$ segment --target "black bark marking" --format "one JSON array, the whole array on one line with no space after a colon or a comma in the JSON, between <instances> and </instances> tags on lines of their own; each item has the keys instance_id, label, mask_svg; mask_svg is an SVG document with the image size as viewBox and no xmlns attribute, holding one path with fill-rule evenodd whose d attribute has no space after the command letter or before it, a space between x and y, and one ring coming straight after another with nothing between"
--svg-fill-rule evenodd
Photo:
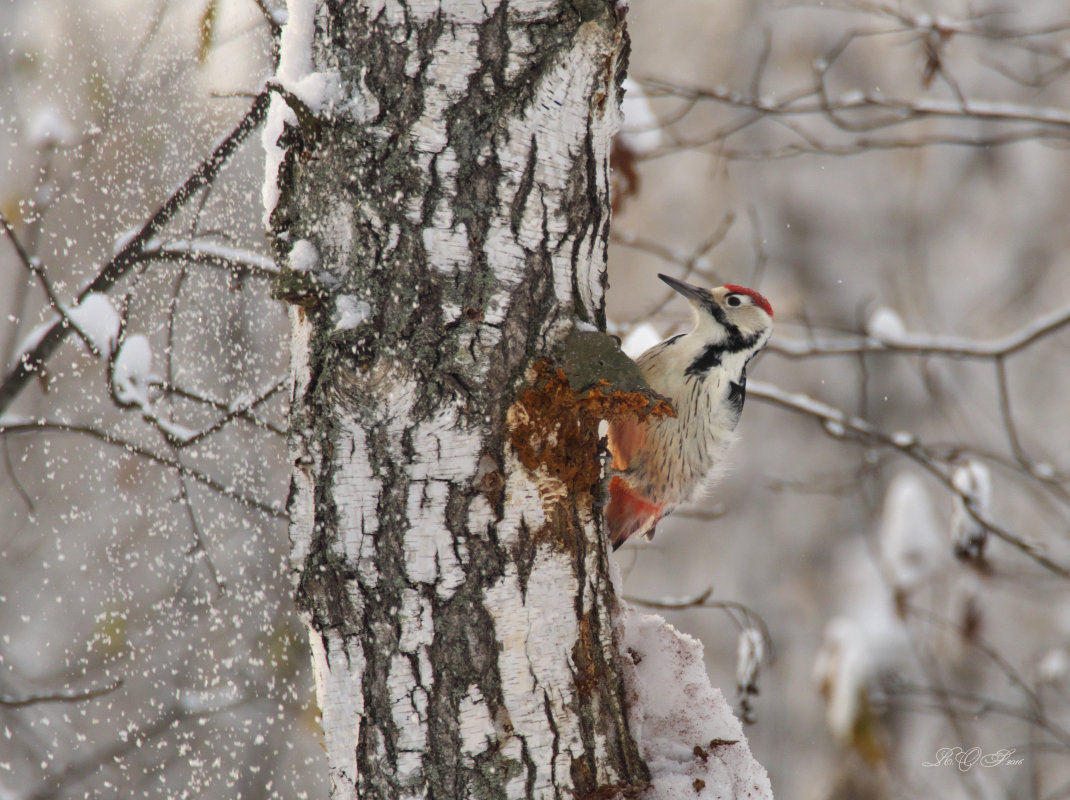
<instances>
[{"instance_id":1,"label":"black bark marking","mask_svg":"<svg viewBox=\"0 0 1070 800\"><path fill-rule=\"evenodd\" d=\"M526 738L520 736L521 750L521 757L526 772L525 781L525 797L534 799L535 795L534 790L537 777L537 767L530 753L527 743Z\"/></svg>"},{"instance_id":2,"label":"black bark marking","mask_svg":"<svg viewBox=\"0 0 1070 800\"><path fill-rule=\"evenodd\" d=\"M517 545L512 556L517 565L517 575L522 597L526 603L527 591L527 585L536 556L536 545L531 531L525 519L522 518L519 523Z\"/></svg>"},{"instance_id":3,"label":"black bark marking","mask_svg":"<svg viewBox=\"0 0 1070 800\"><path fill-rule=\"evenodd\" d=\"M578 319L590 322L592 309L586 308L577 281L581 270L575 267L581 260L590 261L582 256L583 246L599 234L605 210L605 199L607 195L597 182L599 171L594 145L593 132L589 121L585 134L583 145L583 159L577 159L569 177L569 188L566 193L568 200L566 215L568 222L565 238L573 237L571 258L574 266L572 275L573 309Z\"/></svg>"},{"instance_id":4,"label":"black bark marking","mask_svg":"<svg viewBox=\"0 0 1070 800\"><path fill-rule=\"evenodd\" d=\"M533 134L531 138L527 162L512 202L510 212L510 226L515 237L519 234L526 206L534 184L534 179L538 156L537 137Z\"/></svg>"}]
</instances>

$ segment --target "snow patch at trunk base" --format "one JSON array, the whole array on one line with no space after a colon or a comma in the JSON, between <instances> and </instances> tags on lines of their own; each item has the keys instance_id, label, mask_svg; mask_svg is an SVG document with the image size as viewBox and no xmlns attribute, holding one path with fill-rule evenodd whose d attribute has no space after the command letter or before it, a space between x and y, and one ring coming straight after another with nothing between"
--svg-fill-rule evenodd
<instances>
[{"instance_id":1,"label":"snow patch at trunk base","mask_svg":"<svg viewBox=\"0 0 1070 800\"><path fill-rule=\"evenodd\" d=\"M772 790L766 770L753 758L741 725L720 690L711 686L704 662L702 642L675 629L659 615L642 613L621 601L621 640L630 730L651 773L650 787L643 795L643 800L677 800L682 797L703 800L734 798L741 800L772 800Z\"/></svg>"}]
</instances>

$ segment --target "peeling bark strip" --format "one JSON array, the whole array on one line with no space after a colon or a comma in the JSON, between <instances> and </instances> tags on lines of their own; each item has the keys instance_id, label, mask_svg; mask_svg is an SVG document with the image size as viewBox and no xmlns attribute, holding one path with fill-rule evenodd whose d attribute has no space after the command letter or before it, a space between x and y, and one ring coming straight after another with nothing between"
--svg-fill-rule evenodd
<instances>
[{"instance_id":1,"label":"peeling bark strip","mask_svg":"<svg viewBox=\"0 0 1070 800\"><path fill-rule=\"evenodd\" d=\"M616 607L590 484L598 478L593 431L580 434L585 451L562 492L548 494L548 451L531 463L509 438L507 419L532 363L550 357L576 327L602 328L609 208L607 168L610 138L616 128L626 36L615 2L372 1L290 0L273 103L264 138L267 157L266 208L282 273L275 291L292 305L294 390L292 412L291 562L299 603L308 621L334 798L597 798L640 788L648 776L627 727L614 635Z\"/></svg>"},{"instance_id":2,"label":"peeling bark strip","mask_svg":"<svg viewBox=\"0 0 1070 800\"><path fill-rule=\"evenodd\" d=\"M673 409L668 402L647 390L623 391L604 380L578 391L571 384L563 368L554 368L549 361L539 361L534 366L534 381L522 390L508 412L507 425L513 450L525 468L535 475L547 523L534 534L538 542L548 538L557 542L566 549L583 533L559 515L574 503L589 509L600 495L601 466L598 455L600 421L615 422L623 418L643 420L650 415L673 415Z\"/></svg>"}]
</instances>

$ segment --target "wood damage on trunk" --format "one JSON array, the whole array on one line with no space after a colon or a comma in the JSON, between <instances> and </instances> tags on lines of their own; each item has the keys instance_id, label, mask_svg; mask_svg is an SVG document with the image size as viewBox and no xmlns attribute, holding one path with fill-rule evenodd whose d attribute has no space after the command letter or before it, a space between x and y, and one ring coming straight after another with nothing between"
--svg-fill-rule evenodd
<instances>
[{"instance_id":1,"label":"wood damage on trunk","mask_svg":"<svg viewBox=\"0 0 1070 800\"><path fill-rule=\"evenodd\" d=\"M616 605L598 509L598 420L611 414L656 412L656 400L598 383L582 364L616 348L602 332L609 211L608 155L619 115L619 92L627 46L621 10L612 2L313 3L293 1L283 33L277 92L265 131L268 172L265 201L281 273L275 293L292 303L294 392L291 422L291 568L309 630L334 798L469 797L502 798L638 796L650 778L628 727L618 656Z\"/></svg>"}]
</instances>

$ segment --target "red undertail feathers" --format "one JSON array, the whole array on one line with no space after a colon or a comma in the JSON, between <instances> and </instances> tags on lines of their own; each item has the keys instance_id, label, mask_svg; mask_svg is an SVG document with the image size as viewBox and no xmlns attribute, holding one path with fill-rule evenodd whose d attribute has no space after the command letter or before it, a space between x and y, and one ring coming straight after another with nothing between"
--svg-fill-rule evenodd
<instances>
[{"instance_id":1,"label":"red undertail feathers","mask_svg":"<svg viewBox=\"0 0 1070 800\"><path fill-rule=\"evenodd\" d=\"M663 512L663 507L656 504L639 495L620 476L614 476L609 483L610 499L606 515L608 524L611 544L615 550L636 532L644 534L652 531Z\"/></svg>"}]
</instances>

